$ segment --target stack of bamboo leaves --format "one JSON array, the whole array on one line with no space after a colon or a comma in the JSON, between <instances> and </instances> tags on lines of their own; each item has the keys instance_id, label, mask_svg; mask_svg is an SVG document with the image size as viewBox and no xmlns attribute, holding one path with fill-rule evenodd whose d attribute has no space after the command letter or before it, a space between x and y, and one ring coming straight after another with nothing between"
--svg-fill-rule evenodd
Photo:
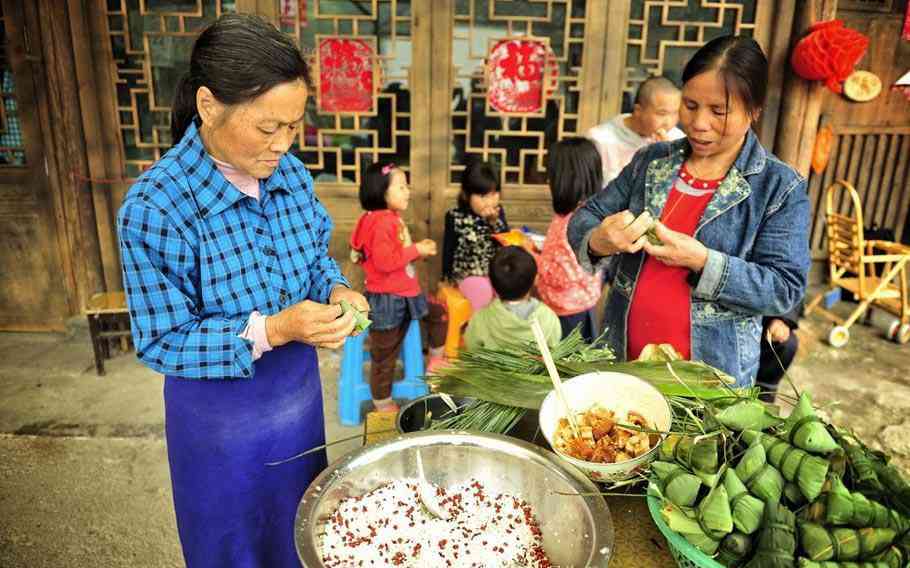
<instances>
[{"instance_id":1,"label":"stack of bamboo leaves","mask_svg":"<svg viewBox=\"0 0 910 568\"><path fill-rule=\"evenodd\" d=\"M456 361L426 378L433 391L473 400L466 406L443 416L433 417L429 429L454 429L506 433L513 428L528 410L538 410L543 400L553 387L536 344L531 342L500 348L479 348L462 351ZM649 382L666 396L709 399L730 396L731 377L703 363L686 361L666 361L659 351L652 359L618 363L610 349L587 344L576 330L551 349L551 353L562 380L590 372L609 371L629 373Z\"/></svg>"},{"instance_id":2,"label":"stack of bamboo leaves","mask_svg":"<svg viewBox=\"0 0 910 568\"><path fill-rule=\"evenodd\" d=\"M910 485L883 453L869 451L857 438L822 422L806 393L800 394L789 418L781 418L768 406L749 396L701 401L701 409L692 408L690 420L681 427L677 425L662 446L660 460L652 464L649 498L661 499L661 514L668 527L685 537L692 545L725 566L753 568L910 568Z\"/></svg>"}]
</instances>

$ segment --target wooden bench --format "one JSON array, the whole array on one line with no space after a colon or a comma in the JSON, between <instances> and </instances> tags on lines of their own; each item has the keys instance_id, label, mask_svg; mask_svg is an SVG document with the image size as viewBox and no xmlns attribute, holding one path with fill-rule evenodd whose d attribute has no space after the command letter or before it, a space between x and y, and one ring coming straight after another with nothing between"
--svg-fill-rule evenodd
<instances>
[{"instance_id":1,"label":"wooden bench","mask_svg":"<svg viewBox=\"0 0 910 568\"><path fill-rule=\"evenodd\" d=\"M94 356L94 360L97 374L102 377L105 373L104 359L109 359L113 349L118 349L123 352L131 351L132 345L129 314L124 291L118 291L95 294L90 300L86 309L86 314L88 321Z\"/></svg>"}]
</instances>

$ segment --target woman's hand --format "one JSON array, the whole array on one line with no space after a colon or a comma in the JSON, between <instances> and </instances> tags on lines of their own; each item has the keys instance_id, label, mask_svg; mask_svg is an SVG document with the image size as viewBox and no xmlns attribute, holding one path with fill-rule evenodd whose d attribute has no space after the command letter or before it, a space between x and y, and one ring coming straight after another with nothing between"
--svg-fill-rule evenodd
<instances>
[{"instance_id":1,"label":"woman's hand","mask_svg":"<svg viewBox=\"0 0 910 568\"><path fill-rule=\"evenodd\" d=\"M662 245L655 245L646 240L643 246L645 252L665 264L671 266L679 266L687 268L695 272L701 272L707 261L708 250L706 246L691 236L671 230L658 221L654 225L655 233Z\"/></svg>"},{"instance_id":2,"label":"woman's hand","mask_svg":"<svg viewBox=\"0 0 910 568\"><path fill-rule=\"evenodd\" d=\"M424 239L415 244L417 251L419 255L423 258L430 256L435 256L437 253L437 246L435 242L431 239Z\"/></svg>"},{"instance_id":3,"label":"woman's hand","mask_svg":"<svg viewBox=\"0 0 910 568\"><path fill-rule=\"evenodd\" d=\"M346 338L353 332L355 325L353 314L349 313L342 315L341 305L327 305L307 300L293 305L278 313L266 318L266 331L269 344L275 347L294 341L305 343L314 346L334 349L343 345Z\"/></svg>"},{"instance_id":4,"label":"woman's hand","mask_svg":"<svg viewBox=\"0 0 910 568\"><path fill-rule=\"evenodd\" d=\"M767 330L767 336L768 340L774 343L783 343L787 341L791 333L790 327L782 319L775 318L770 321Z\"/></svg>"},{"instance_id":5,"label":"woman's hand","mask_svg":"<svg viewBox=\"0 0 910 568\"><path fill-rule=\"evenodd\" d=\"M604 218L592 234L589 244L590 249L597 255L602 257L609 256L619 253L636 253L642 249L646 240L644 234L654 222L649 212L645 211L636 218L630 211L626 210Z\"/></svg>"},{"instance_id":6,"label":"woman's hand","mask_svg":"<svg viewBox=\"0 0 910 568\"><path fill-rule=\"evenodd\" d=\"M371 310L367 299L361 294L343 285L336 285L333 289L330 295L329 304L338 304L344 299L361 312L367 313Z\"/></svg>"}]
</instances>

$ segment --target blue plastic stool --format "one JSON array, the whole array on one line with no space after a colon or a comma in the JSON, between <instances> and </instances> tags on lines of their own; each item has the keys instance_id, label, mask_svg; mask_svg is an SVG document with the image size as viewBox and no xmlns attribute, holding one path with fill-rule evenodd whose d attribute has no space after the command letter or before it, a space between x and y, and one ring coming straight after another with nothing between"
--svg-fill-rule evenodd
<instances>
[{"instance_id":1,"label":"blue plastic stool","mask_svg":"<svg viewBox=\"0 0 910 568\"><path fill-rule=\"evenodd\" d=\"M356 337L347 338L344 345L339 384L339 417L342 424L348 426L357 426L363 422L362 408L363 402L372 400L368 379L363 372L363 363L370 360L369 351L365 349L366 332ZM412 320L404 338L400 355L404 368L404 376L402 380L393 382L392 398L409 400L428 394L428 388L423 379L425 371L419 320Z\"/></svg>"}]
</instances>

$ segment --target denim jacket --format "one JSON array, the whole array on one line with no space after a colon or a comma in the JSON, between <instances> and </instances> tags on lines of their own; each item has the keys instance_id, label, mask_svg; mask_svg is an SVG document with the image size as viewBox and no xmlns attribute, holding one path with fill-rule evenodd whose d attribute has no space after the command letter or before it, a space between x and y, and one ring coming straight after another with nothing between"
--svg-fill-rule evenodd
<instances>
[{"instance_id":1,"label":"denim jacket","mask_svg":"<svg viewBox=\"0 0 910 568\"><path fill-rule=\"evenodd\" d=\"M762 315L788 313L802 298L806 288L810 259L808 244L810 209L805 180L796 171L765 150L751 130L737 158L713 196L693 235L709 249L707 262L691 295L691 359L701 360L734 376L739 387L752 385L759 365ZM591 234L605 217L627 209L637 216L647 209L654 218L659 218L677 174L690 149L687 138L675 141L653 144L639 151L617 178L583 205L571 220L567 236L582 266L589 270L608 263L613 282L606 305L604 322L608 342L621 360L627 356L627 317L645 252L601 259L588 253Z\"/></svg>"}]
</instances>

